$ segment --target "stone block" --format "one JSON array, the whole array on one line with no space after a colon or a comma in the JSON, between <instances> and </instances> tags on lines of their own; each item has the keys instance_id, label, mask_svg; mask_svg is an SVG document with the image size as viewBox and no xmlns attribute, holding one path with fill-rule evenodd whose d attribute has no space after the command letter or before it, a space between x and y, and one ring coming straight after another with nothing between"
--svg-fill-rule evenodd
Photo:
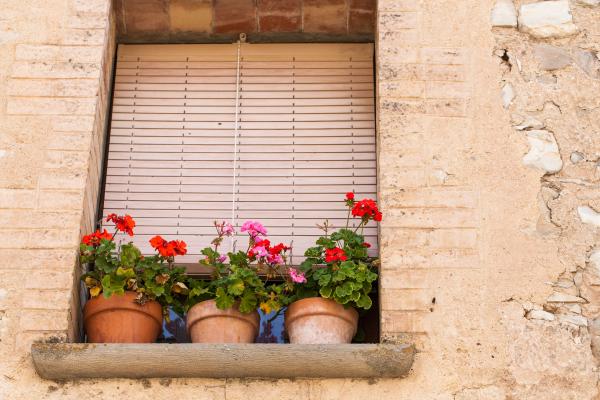
<instances>
[{"instance_id":1,"label":"stone block","mask_svg":"<svg viewBox=\"0 0 600 400\"><path fill-rule=\"evenodd\" d=\"M491 22L492 26L497 27L517 27L517 14L515 6L512 0L497 0L492 10L491 15Z\"/></svg>"},{"instance_id":2,"label":"stone block","mask_svg":"<svg viewBox=\"0 0 600 400\"><path fill-rule=\"evenodd\" d=\"M594 225L592 226L600 227L600 213L588 206L578 206L577 210L579 217L582 223L587 224Z\"/></svg>"},{"instance_id":3,"label":"stone block","mask_svg":"<svg viewBox=\"0 0 600 400\"><path fill-rule=\"evenodd\" d=\"M259 14L289 14L300 15L302 7L302 0L258 0L257 5Z\"/></svg>"},{"instance_id":4,"label":"stone block","mask_svg":"<svg viewBox=\"0 0 600 400\"><path fill-rule=\"evenodd\" d=\"M304 0L303 11L303 28L304 32L339 34L347 32L347 13L345 0Z\"/></svg>"},{"instance_id":5,"label":"stone block","mask_svg":"<svg viewBox=\"0 0 600 400\"><path fill-rule=\"evenodd\" d=\"M244 33L252 33L257 31L257 21L254 0L214 0L214 18L213 27L214 33L227 33L231 34Z\"/></svg>"},{"instance_id":6,"label":"stone block","mask_svg":"<svg viewBox=\"0 0 600 400\"><path fill-rule=\"evenodd\" d=\"M520 30L537 38L558 38L572 36L578 32L578 28L573 22L568 0L554 0L552 1L547 1L525 4L520 7L518 22Z\"/></svg>"},{"instance_id":7,"label":"stone block","mask_svg":"<svg viewBox=\"0 0 600 400\"><path fill-rule=\"evenodd\" d=\"M532 167L538 168L544 171L548 174L553 174L561 170L563 165L558 146L553 134L551 132L544 130L532 130L527 132L527 137L530 147L529 152L524 156L523 161L524 164Z\"/></svg>"},{"instance_id":8,"label":"stone block","mask_svg":"<svg viewBox=\"0 0 600 400\"><path fill-rule=\"evenodd\" d=\"M171 0L169 4L169 9L170 27L171 31L177 31L201 33L207 33L211 32L212 26L212 18L213 12L211 0Z\"/></svg>"},{"instance_id":9,"label":"stone block","mask_svg":"<svg viewBox=\"0 0 600 400\"><path fill-rule=\"evenodd\" d=\"M574 60L577 66L583 70L585 74L592 78L596 79L600 79L600 60L595 52L590 51L576 48L578 49L574 49Z\"/></svg>"},{"instance_id":10,"label":"stone block","mask_svg":"<svg viewBox=\"0 0 600 400\"><path fill-rule=\"evenodd\" d=\"M543 70L555 70L563 68L571 64L571 57L569 52L559 47L543 44L539 44L534 47L534 54L539 63L539 67Z\"/></svg>"}]
</instances>

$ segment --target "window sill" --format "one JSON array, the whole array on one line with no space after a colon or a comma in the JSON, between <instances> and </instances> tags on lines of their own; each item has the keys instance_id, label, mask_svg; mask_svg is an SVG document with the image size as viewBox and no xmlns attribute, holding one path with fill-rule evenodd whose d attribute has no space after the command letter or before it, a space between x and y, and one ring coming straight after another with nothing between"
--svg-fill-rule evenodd
<instances>
[{"instance_id":1,"label":"window sill","mask_svg":"<svg viewBox=\"0 0 600 400\"><path fill-rule=\"evenodd\" d=\"M79 344L69 343L55 344L37 343L32 345L32 357L36 370L43 379L64 380L90 378L274 378L369 378L402 377L408 373L413 363L415 349L413 345L373 344L322 345L260 344Z\"/></svg>"}]
</instances>

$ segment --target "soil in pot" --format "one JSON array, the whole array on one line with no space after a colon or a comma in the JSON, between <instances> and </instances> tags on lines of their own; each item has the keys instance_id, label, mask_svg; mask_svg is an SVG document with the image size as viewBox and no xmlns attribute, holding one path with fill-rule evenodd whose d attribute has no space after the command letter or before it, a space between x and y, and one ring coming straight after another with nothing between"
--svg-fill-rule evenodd
<instances>
[{"instance_id":1,"label":"soil in pot","mask_svg":"<svg viewBox=\"0 0 600 400\"><path fill-rule=\"evenodd\" d=\"M187 314L187 327L190 338L193 343L254 343L259 331L260 317L257 310L247 314L241 313L236 306L225 310L218 309L215 300L208 300L199 303L190 308Z\"/></svg>"},{"instance_id":2,"label":"soil in pot","mask_svg":"<svg viewBox=\"0 0 600 400\"><path fill-rule=\"evenodd\" d=\"M296 301L289 306L285 314L285 325L291 344L337 344L350 343L357 331L358 317L358 313L355 309L350 307L346 308L333 300L316 297Z\"/></svg>"},{"instance_id":3,"label":"soil in pot","mask_svg":"<svg viewBox=\"0 0 600 400\"><path fill-rule=\"evenodd\" d=\"M154 343L161 332L163 317L161 305L155 301L149 301L142 305L135 302L138 293L132 292L127 292L123 295L113 295L106 299L103 295L90 299L85 305L83 312L85 329L89 343Z\"/></svg>"}]
</instances>

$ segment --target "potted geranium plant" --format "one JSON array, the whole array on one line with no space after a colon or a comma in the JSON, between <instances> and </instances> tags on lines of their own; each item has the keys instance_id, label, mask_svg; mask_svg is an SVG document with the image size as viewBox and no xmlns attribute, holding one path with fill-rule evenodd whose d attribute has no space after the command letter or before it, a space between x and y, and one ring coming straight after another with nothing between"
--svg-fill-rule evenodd
<instances>
[{"instance_id":1,"label":"potted geranium plant","mask_svg":"<svg viewBox=\"0 0 600 400\"><path fill-rule=\"evenodd\" d=\"M383 218L374 200L366 199L355 201L353 192L346 194L345 202L348 209L346 227L330 233L330 227L327 221L320 227L326 233L316 241L316 246L307 249L305 253L306 260L301 264L298 271L290 270L290 278L296 284L290 300L295 300L288 307L285 317L285 326L291 343L315 344L328 343L349 343L357 332L358 314L356 308L368 310L372 305L370 294L373 282L377 279L377 268L378 260L368 255L369 243L365 242L362 232L364 227L371 221L379 222ZM361 219L359 225L352 230L349 226L350 216Z\"/></svg>"},{"instance_id":2,"label":"potted geranium plant","mask_svg":"<svg viewBox=\"0 0 600 400\"><path fill-rule=\"evenodd\" d=\"M135 221L128 215L120 216L111 213L106 220L115 224L115 232L111 234L106 229L84 236L80 248L80 259L83 264L89 263L91 267L81 278L89 290L91 298L85 305L83 310L84 326L90 343L150 343L156 340L162 328L163 315L169 306L179 304L176 297L188 294L184 281L184 269L173 266L174 256L186 254L186 244L182 241L162 242L157 254L146 258L132 242L118 246L113 239L118 231L134 236Z\"/></svg>"},{"instance_id":3,"label":"potted geranium plant","mask_svg":"<svg viewBox=\"0 0 600 400\"><path fill-rule=\"evenodd\" d=\"M187 327L192 342L207 343L253 343L259 331L259 315L257 311L259 307L266 313L279 310L282 306L280 296L284 286L279 283L268 284L268 279L277 273L283 274L281 269L287 259L286 254L290 247L280 243L273 247L265 236L267 232L260 222L248 221L241 226L241 231L247 233L249 242L247 250L221 254L219 250L224 238L235 234L233 226L225 222L215 223L217 236L210 245L201 251L205 257L199 262L213 268L212 280L206 281L191 279L188 283L189 289L188 300Z\"/></svg>"}]
</instances>

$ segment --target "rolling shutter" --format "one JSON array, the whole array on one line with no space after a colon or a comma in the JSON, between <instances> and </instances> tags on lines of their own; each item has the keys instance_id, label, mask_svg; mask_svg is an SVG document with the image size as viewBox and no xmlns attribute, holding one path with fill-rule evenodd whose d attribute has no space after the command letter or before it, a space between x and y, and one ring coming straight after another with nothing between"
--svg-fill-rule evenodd
<instances>
[{"instance_id":1,"label":"rolling shutter","mask_svg":"<svg viewBox=\"0 0 600 400\"><path fill-rule=\"evenodd\" d=\"M119 45L103 213L129 214L138 221L134 241L146 253L152 253L147 240L159 233L167 239L180 238L188 243L189 254L178 261L197 262L201 248L209 244L214 235L213 220L234 220L238 228L248 219L262 221L272 242L294 243L294 263L301 261L303 252L323 233L315 226L326 218L335 228L345 225L346 212L343 199L346 192L354 190L358 197L376 197L376 151L373 74L373 46L368 44L242 44L225 45ZM372 226L364 232L376 253L377 231ZM240 236L235 247L245 248L244 236Z\"/></svg>"}]
</instances>

